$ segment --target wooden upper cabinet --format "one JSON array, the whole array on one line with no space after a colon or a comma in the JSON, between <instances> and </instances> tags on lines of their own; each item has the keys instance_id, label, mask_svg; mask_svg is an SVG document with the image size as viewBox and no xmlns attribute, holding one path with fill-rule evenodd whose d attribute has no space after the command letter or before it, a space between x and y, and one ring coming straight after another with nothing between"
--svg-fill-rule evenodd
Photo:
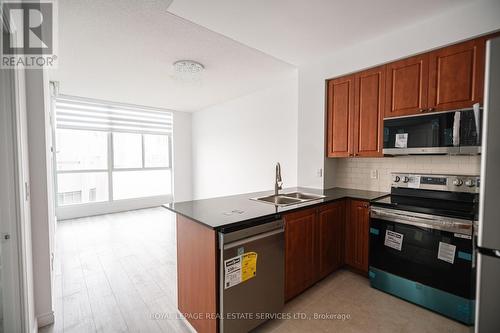
<instances>
[{"instance_id":1,"label":"wooden upper cabinet","mask_svg":"<svg viewBox=\"0 0 500 333\"><path fill-rule=\"evenodd\" d=\"M322 278L326 276L343 265L344 261L344 238L345 202L343 199L342 201L336 202L322 206L319 210L318 221L319 231L318 229L319 251L319 278Z\"/></svg>"},{"instance_id":2,"label":"wooden upper cabinet","mask_svg":"<svg viewBox=\"0 0 500 333\"><path fill-rule=\"evenodd\" d=\"M383 156L383 135L383 124L385 97L385 65L355 74L355 111L354 130L353 140L354 156L371 157Z\"/></svg>"},{"instance_id":3,"label":"wooden upper cabinet","mask_svg":"<svg viewBox=\"0 0 500 333\"><path fill-rule=\"evenodd\" d=\"M429 88L429 107L437 111L449 110L470 107L476 103L482 103L483 96L485 57L485 38L480 38L470 41L454 45L437 50L430 53Z\"/></svg>"},{"instance_id":4,"label":"wooden upper cabinet","mask_svg":"<svg viewBox=\"0 0 500 333\"><path fill-rule=\"evenodd\" d=\"M302 292L315 282L317 277L317 263L315 258L316 248L316 234L317 212L316 208L302 210L284 215L285 227L285 300L288 300Z\"/></svg>"},{"instance_id":5,"label":"wooden upper cabinet","mask_svg":"<svg viewBox=\"0 0 500 333\"><path fill-rule=\"evenodd\" d=\"M352 152L352 140L351 127L354 107L354 75L344 77L331 80L327 82L327 123L326 127L327 135L327 157L348 157Z\"/></svg>"},{"instance_id":6,"label":"wooden upper cabinet","mask_svg":"<svg viewBox=\"0 0 500 333\"><path fill-rule=\"evenodd\" d=\"M386 89L385 112L385 117L391 117L409 115L427 111L428 88L429 78L429 54L424 54L394 62L386 65Z\"/></svg>"},{"instance_id":7,"label":"wooden upper cabinet","mask_svg":"<svg viewBox=\"0 0 500 333\"><path fill-rule=\"evenodd\" d=\"M469 108L476 103L482 103L483 98L485 63L485 45L487 36L436 50L346 76L327 81L326 125L327 157L383 157L383 118L412 115L430 112Z\"/></svg>"}]
</instances>

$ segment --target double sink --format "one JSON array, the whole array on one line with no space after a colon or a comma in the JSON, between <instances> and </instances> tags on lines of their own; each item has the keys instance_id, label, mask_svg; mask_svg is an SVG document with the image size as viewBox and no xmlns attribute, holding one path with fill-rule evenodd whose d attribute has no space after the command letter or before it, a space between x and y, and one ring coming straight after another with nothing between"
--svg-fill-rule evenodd
<instances>
[{"instance_id":1,"label":"double sink","mask_svg":"<svg viewBox=\"0 0 500 333\"><path fill-rule=\"evenodd\" d=\"M324 195L320 195L300 192L294 192L292 193L286 193L275 195L265 196L263 197L251 198L251 200L259 201L265 203L272 204L276 206L281 206L279 207L302 203L306 202L321 199L326 197Z\"/></svg>"}]
</instances>

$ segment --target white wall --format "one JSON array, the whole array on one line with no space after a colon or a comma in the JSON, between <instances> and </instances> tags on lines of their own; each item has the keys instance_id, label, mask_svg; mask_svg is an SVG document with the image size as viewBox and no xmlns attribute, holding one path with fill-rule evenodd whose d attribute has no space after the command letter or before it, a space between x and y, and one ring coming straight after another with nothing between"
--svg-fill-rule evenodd
<instances>
[{"instance_id":1,"label":"white wall","mask_svg":"<svg viewBox=\"0 0 500 333\"><path fill-rule=\"evenodd\" d=\"M322 187L330 187L335 185L335 172L337 161L333 159L324 159L324 96L325 79L330 78L388 62L411 55L500 29L500 1L496 0L471 1L471 4L428 19L419 23L361 43L340 51L314 63L299 67L299 107L298 122L299 126L298 137L298 184L303 186ZM317 177L317 170L325 167L325 178Z\"/></svg>"},{"instance_id":2,"label":"white wall","mask_svg":"<svg viewBox=\"0 0 500 333\"><path fill-rule=\"evenodd\" d=\"M173 187L174 201L184 201L191 200L192 196L192 124L192 114L185 112L174 112L173 152L173 164L174 180Z\"/></svg>"},{"instance_id":3,"label":"white wall","mask_svg":"<svg viewBox=\"0 0 500 333\"><path fill-rule=\"evenodd\" d=\"M274 188L275 162L281 162L284 187L296 186L297 180L297 75L295 71L272 86L256 92L194 113L192 121L193 139L193 190L194 198L204 198L263 190L270 190Z\"/></svg>"}]
</instances>

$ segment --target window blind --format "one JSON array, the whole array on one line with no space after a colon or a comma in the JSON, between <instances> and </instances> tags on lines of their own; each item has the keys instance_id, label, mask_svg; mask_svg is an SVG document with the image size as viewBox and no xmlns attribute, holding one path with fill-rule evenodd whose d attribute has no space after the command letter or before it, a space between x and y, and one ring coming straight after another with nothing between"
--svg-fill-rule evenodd
<instances>
[{"instance_id":1,"label":"window blind","mask_svg":"<svg viewBox=\"0 0 500 333\"><path fill-rule=\"evenodd\" d=\"M85 99L75 97L60 95L55 98L56 122L57 128L72 129L95 130L136 133L163 134L171 134L173 125L173 116L171 112L160 109L139 106Z\"/></svg>"}]
</instances>

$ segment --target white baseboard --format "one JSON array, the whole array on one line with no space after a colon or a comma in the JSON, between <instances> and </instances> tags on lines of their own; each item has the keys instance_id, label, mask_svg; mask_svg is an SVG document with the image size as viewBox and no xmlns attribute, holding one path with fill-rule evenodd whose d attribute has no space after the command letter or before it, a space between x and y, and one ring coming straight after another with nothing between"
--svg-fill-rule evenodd
<instances>
[{"instance_id":1,"label":"white baseboard","mask_svg":"<svg viewBox=\"0 0 500 333\"><path fill-rule=\"evenodd\" d=\"M51 311L44 314L37 316L38 327L40 328L51 324L54 323L54 311Z\"/></svg>"}]
</instances>

